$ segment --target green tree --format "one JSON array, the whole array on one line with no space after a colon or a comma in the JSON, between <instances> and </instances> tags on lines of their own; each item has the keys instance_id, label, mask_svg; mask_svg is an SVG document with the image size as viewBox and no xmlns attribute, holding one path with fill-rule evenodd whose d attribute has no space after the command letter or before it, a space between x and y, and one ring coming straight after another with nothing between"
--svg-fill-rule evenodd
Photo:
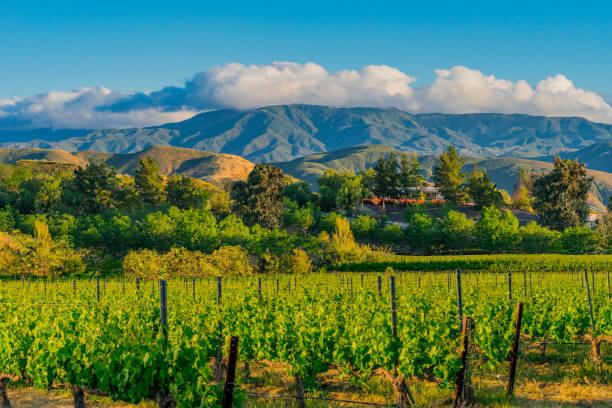
<instances>
[{"instance_id":1,"label":"green tree","mask_svg":"<svg viewBox=\"0 0 612 408\"><path fill-rule=\"evenodd\" d=\"M365 215L359 215L355 220L351 222L351 230L357 239L369 239L373 238L377 230L378 224L375 218Z\"/></svg>"},{"instance_id":2,"label":"green tree","mask_svg":"<svg viewBox=\"0 0 612 408\"><path fill-rule=\"evenodd\" d=\"M600 251L603 243L603 238L598 231L589 228L584 226L577 226L573 227L569 227L562 232L561 237L561 241L563 249L570 254L592 254Z\"/></svg>"},{"instance_id":3,"label":"green tree","mask_svg":"<svg viewBox=\"0 0 612 408\"><path fill-rule=\"evenodd\" d=\"M153 158L147 157L139 159L137 170L136 168L134 179L136 188L144 204L151 206L158 206L165 200L164 189L164 182L162 177L159 173L159 169L157 163Z\"/></svg>"},{"instance_id":4,"label":"green tree","mask_svg":"<svg viewBox=\"0 0 612 408\"><path fill-rule=\"evenodd\" d=\"M417 156L414 154L401 154L398 167L399 174L398 175L398 186L406 192L408 188L420 186L424 180L422 173L423 169L418 160Z\"/></svg>"},{"instance_id":5,"label":"green tree","mask_svg":"<svg viewBox=\"0 0 612 408\"><path fill-rule=\"evenodd\" d=\"M211 197L212 193L204 188L197 180L190 177L186 177L181 175L174 175L168 178L166 189L166 198L168 203L182 209L187 209L192 208L197 209L201 209L206 207L209 198Z\"/></svg>"},{"instance_id":6,"label":"green tree","mask_svg":"<svg viewBox=\"0 0 612 408\"><path fill-rule=\"evenodd\" d=\"M299 208L294 211L292 215L292 222L303 234L305 236L307 235L307 231L314 225L316 221L315 214L315 210L314 205L310 204Z\"/></svg>"},{"instance_id":7,"label":"green tree","mask_svg":"<svg viewBox=\"0 0 612 408\"><path fill-rule=\"evenodd\" d=\"M519 226L518 219L508 210L501 212L493 206L482 208L481 217L475 225L475 233L478 245L482 249L497 252L506 252L511 251L518 242L518 232Z\"/></svg>"},{"instance_id":8,"label":"green tree","mask_svg":"<svg viewBox=\"0 0 612 408\"><path fill-rule=\"evenodd\" d=\"M434 221L430 215L421 210L414 210L416 211L406 213L406 220L408 223L405 233L406 239L411 248L417 252L423 252L429 250L435 245L436 237Z\"/></svg>"},{"instance_id":9,"label":"green tree","mask_svg":"<svg viewBox=\"0 0 612 408\"><path fill-rule=\"evenodd\" d=\"M463 251L471 246L473 242L475 225L473 220L466 217L464 213L452 210L444 215L438 222L438 227L440 235L441 244L447 249Z\"/></svg>"},{"instance_id":10,"label":"green tree","mask_svg":"<svg viewBox=\"0 0 612 408\"><path fill-rule=\"evenodd\" d=\"M594 180L588 175L584 164L577 161L565 160L555 156L553 170L547 174L536 177L533 182L532 193L532 205L542 224L556 230L564 230L569 227L583 225L589 212L587 201L588 194Z\"/></svg>"},{"instance_id":11,"label":"green tree","mask_svg":"<svg viewBox=\"0 0 612 408\"><path fill-rule=\"evenodd\" d=\"M246 182L241 181L234 183L231 193L231 198L233 202L232 208L235 213L243 218L246 223L250 225L258 223L267 228L279 228L284 207L284 198L283 194L285 185L285 178L281 170L274 166L266 164L257 164L249 174Z\"/></svg>"},{"instance_id":12,"label":"green tree","mask_svg":"<svg viewBox=\"0 0 612 408\"><path fill-rule=\"evenodd\" d=\"M362 185L364 189L364 197L370 197L373 195L375 188L375 184L376 172L373 168L369 168L362 173L361 172L361 177Z\"/></svg>"},{"instance_id":13,"label":"green tree","mask_svg":"<svg viewBox=\"0 0 612 408\"><path fill-rule=\"evenodd\" d=\"M560 247L561 232L551 230L538 224L534 221L532 221L519 229L520 241L520 246L525 253L547 253L556 252Z\"/></svg>"},{"instance_id":14,"label":"green tree","mask_svg":"<svg viewBox=\"0 0 612 408\"><path fill-rule=\"evenodd\" d=\"M62 202L76 214L85 214L98 213L105 210L117 207L118 201L118 182L116 169L107 165L102 161L95 161L91 160L85 168L79 168L74 171L74 177L69 180L64 180L62 192Z\"/></svg>"},{"instance_id":15,"label":"green tree","mask_svg":"<svg viewBox=\"0 0 612 408\"><path fill-rule=\"evenodd\" d=\"M363 198L364 194L360 176L351 175L353 176L344 178L338 191L336 201L339 208L344 211L347 216L352 216L356 205L358 204L360 199Z\"/></svg>"},{"instance_id":16,"label":"green tree","mask_svg":"<svg viewBox=\"0 0 612 408\"><path fill-rule=\"evenodd\" d=\"M446 152L442 152L433 169L433 173L432 177L436 186L447 201L451 203L457 203L465 200L465 194L462 188L465 179L465 175L460 171L465 163L465 158L458 156L455 146L450 145Z\"/></svg>"},{"instance_id":17,"label":"green tree","mask_svg":"<svg viewBox=\"0 0 612 408\"><path fill-rule=\"evenodd\" d=\"M488 206L492 206L500 207L504 204L502 195L497 189L496 185L492 183L486 171L478 168L477 164L475 164L472 173L468 175L466 183L466 191L475 203L476 209L481 209Z\"/></svg>"},{"instance_id":18,"label":"green tree","mask_svg":"<svg viewBox=\"0 0 612 408\"><path fill-rule=\"evenodd\" d=\"M300 207L304 206L313 201L313 194L310 187L309 183L303 181L295 183L292 183L286 186L284 190L284 196L297 203Z\"/></svg>"},{"instance_id":19,"label":"green tree","mask_svg":"<svg viewBox=\"0 0 612 408\"><path fill-rule=\"evenodd\" d=\"M531 185L531 179L524 168L521 168L517 176L517 179L513 187L512 198L512 205L517 208L522 209L529 211L533 210L531 206L531 197L530 193Z\"/></svg>"},{"instance_id":20,"label":"green tree","mask_svg":"<svg viewBox=\"0 0 612 408\"><path fill-rule=\"evenodd\" d=\"M381 157L373 168L375 172L374 179L374 194L380 197L396 197L398 194L398 179L397 170L399 165L395 155L392 151L387 158Z\"/></svg>"}]
</instances>

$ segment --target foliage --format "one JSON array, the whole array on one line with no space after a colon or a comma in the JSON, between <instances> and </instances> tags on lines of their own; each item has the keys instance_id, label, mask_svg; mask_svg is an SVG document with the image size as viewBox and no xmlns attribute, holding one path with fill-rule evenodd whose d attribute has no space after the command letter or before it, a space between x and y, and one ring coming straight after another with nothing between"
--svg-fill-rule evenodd
<instances>
[{"instance_id":1,"label":"foliage","mask_svg":"<svg viewBox=\"0 0 612 408\"><path fill-rule=\"evenodd\" d=\"M433 169L432 177L436 186L447 201L454 203L464 201L465 197L462 187L465 177L461 170L465 162L465 158L459 156L455 147L450 145L446 151L442 153Z\"/></svg>"},{"instance_id":2,"label":"foliage","mask_svg":"<svg viewBox=\"0 0 612 408\"><path fill-rule=\"evenodd\" d=\"M361 198L363 198L364 194L360 176L353 176L349 177L345 177L338 191L336 200L337 204L337 207L344 211L347 216L352 216L355 208Z\"/></svg>"},{"instance_id":3,"label":"foliage","mask_svg":"<svg viewBox=\"0 0 612 408\"><path fill-rule=\"evenodd\" d=\"M206 189L195 179L179 175L174 175L169 177L166 186L166 198L169 204L182 209L201 209L206 207L208 201L212 194L213 193Z\"/></svg>"},{"instance_id":4,"label":"foliage","mask_svg":"<svg viewBox=\"0 0 612 408\"><path fill-rule=\"evenodd\" d=\"M531 202L531 196L530 192L531 188L531 177L527 173L527 171L522 167L517 176L517 179L513 187L512 198L512 205L517 208L532 211Z\"/></svg>"},{"instance_id":5,"label":"foliage","mask_svg":"<svg viewBox=\"0 0 612 408\"><path fill-rule=\"evenodd\" d=\"M151 206L158 206L165 200L164 191L164 183L163 179L159 173L159 168L156 161L150 157L144 157L139 160L138 165L135 171L134 179L136 188L144 204Z\"/></svg>"},{"instance_id":6,"label":"foliage","mask_svg":"<svg viewBox=\"0 0 612 408\"><path fill-rule=\"evenodd\" d=\"M466 183L466 191L475 203L476 209L481 209L490 206L500 207L504 204L502 195L497 189L496 185L492 183L486 171L484 171L478 168L477 164L475 164L472 173L468 175Z\"/></svg>"},{"instance_id":7,"label":"foliage","mask_svg":"<svg viewBox=\"0 0 612 408\"><path fill-rule=\"evenodd\" d=\"M408 226L405 231L405 236L408 244L416 251L425 251L434 245L436 240L434 221L430 215L423 211L416 211L407 217Z\"/></svg>"},{"instance_id":8,"label":"foliage","mask_svg":"<svg viewBox=\"0 0 612 408\"><path fill-rule=\"evenodd\" d=\"M281 170L274 166L265 164L257 164L249 174L246 182L239 181L233 185L231 193L231 198L233 202L232 210L244 220L248 225L260 224L265 227L272 228L279 228L283 210L283 193L285 185L285 179Z\"/></svg>"},{"instance_id":9,"label":"foliage","mask_svg":"<svg viewBox=\"0 0 612 408\"><path fill-rule=\"evenodd\" d=\"M351 222L351 230L356 238L360 240L369 239L373 238L377 230L378 224L376 220L372 217L365 215L361 215Z\"/></svg>"},{"instance_id":10,"label":"foliage","mask_svg":"<svg viewBox=\"0 0 612 408\"><path fill-rule=\"evenodd\" d=\"M457 211L451 210L444 215L438 222L439 235L442 246L449 249L461 251L471 247L473 244L475 232L475 225L473 220L467 218L465 214Z\"/></svg>"},{"instance_id":11,"label":"foliage","mask_svg":"<svg viewBox=\"0 0 612 408\"><path fill-rule=\"evenodd\" d=\"M553 231L536 223L534 220L519 229L520 241L520 245L523 251L529 253L546 253L555 252L560 249L560 243L561 233L557 231Z\"/></svg>"},{"instance_id":12,"label":"foliage","mask_svg":"<svg viewBox=\"0 0 612 408\"><path fill-rule=\"evenodd\" d=\"M518 230L519 226L518 219L508 210L501 212L491 205L482 209L480 219L476 222L475 229L475 235L478 246L483 249L499 252L500 251L510 251L518 242Z\"/></svg>"},{"instance_id":13,"label":"foliage","mask_svg":"<svg viewBox=\"0 0 612 408\"><path fill-rule=\"evenodd\" d=\"M563 249L568 253L573 254L590 254L595 253L601 250L602 243L603 239L599 232L583 226L578 226L576 227L570 227L565 229L561 235L561 241Z\"/></svg>"},{"instance_id":14,"label":"foliage","mask_svg":"<svg viewBox=\"0 0 612 408\"><path fill-rule=\"evenodd\" d=\"M397 173L398 163L395 155L392 151L387 158L381 157L377 163L373 168L375 172L374 181L374 193L380 197L396 197L398 194L398 180Z\"/></svg>"},{"instance_id":15,"label":"foliage","mask_svg":"<svg viewBox=\"0 0 612 408\"><path fill-rule=\"evenodd\" d=\"M301 182L293 183L287 185L284 189L284 195L289 199L297 203L300 207L312 202L314 198L309 183L302 181Z\"/></svg>"},{"instance_id":16,"label":"foliage","mask_svg":"<svg viewBox=\"0 0 612 408\"><path fill-rule=\"evenodd\" d=\"M404 237L404 233L399 225L391 223L380 229L379 234L380 239L382 243L387 244L397 244L401 242Z\"/></svg>"},{"instance_id":17,"label":"foliage","mask_svg":"<svg viewBox=\"0 0 612 408\"><path fill-rule=\"evenodd\" d=\"M553 170L548 174L535 177L532 187L532 205L542 224L556 230L563 230L570 227L583 225L588 214L587 196L594 180L588 176L584 164L577 161L565 160L555 156Z\"/></svg>"}]
</instances>

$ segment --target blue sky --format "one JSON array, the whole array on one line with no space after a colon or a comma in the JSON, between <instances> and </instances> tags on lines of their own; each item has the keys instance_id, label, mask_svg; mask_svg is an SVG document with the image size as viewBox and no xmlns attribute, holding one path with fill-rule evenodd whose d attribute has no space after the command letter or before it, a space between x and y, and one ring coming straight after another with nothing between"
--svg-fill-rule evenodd
<instances>
[{"instance_id":1,"label":"blue sky","mask_svg":"<svg viewBox=\"0 0 612 408\"><path fill-rule=\"evenodd\" d=\"M609 100L612 95L612 7L609 2L490 1L444 2L377 1L360 3L327 1L322 2L162 1L59 1L0 1L0 35L2 39L0 71L0 98L27 97L52 90L67 91L80 87L102 86L121 93L159 90L168 86L182 86L196 74L232 62L263 65L277 61L314 62L329 71L356 70L368 65L387 65L417 79L410 84L417 87L432 83L439 76L433 70L461 66L513 82L524 80L532 86L559 73L569 79L576 88L597 92Z\"/></svg>"}]
</instances>

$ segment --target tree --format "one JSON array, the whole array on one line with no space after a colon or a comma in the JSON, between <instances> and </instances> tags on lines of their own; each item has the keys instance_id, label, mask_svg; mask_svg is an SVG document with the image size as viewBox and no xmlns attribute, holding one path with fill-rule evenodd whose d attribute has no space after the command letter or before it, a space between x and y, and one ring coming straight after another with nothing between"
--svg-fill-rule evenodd
<instances>
[{"instance_id":1,"label":"tree","mask_svg":"<svg viewBox=\"0 0 612 408\"><path fill-rule=\"evenodd\" d=\"M355 207L364 194L360 176L353 175L350 177L345 177L342 181L341 185L338 191L336 200L337 202L337 206L344 211L347 216L352 216L354 211Z\"/></svg>"},{"instance_id":2,"label":"tree","mask_svg":"<svg viewBox=\"0 0 612 408\"><path fill-rule=\"evenodd\" d=\"M517 175L517 179L513 187L512 198L512 203L514 207L532 212L530 191L531 187L531 179L524 168L522 168Z\"/></svg>"},{"instance_id":3,"label":"tree","mask_svg":"<svg viewBox=\"0 0 612 408\"><path fill-rule=\"evenodd\" d=\"M503 198L501 194L497 189L496 185L492 183L485 169L485 171L478 168L477 164L474 164L474 168L472 172L467 178L466 187L467 192L474 202L477 209L481 209L488 206L492 206L501 207L503 204Z\"/></svg>"},{"instance_id":4,"label":"tree","mask_svg":"<svg viewBox=\"0 0 612 408\"><path fill-rule=\"evenodd\" d=\"M301 230L305 237L306 237L308 230L314 225L316 221L315 214L315 210L312 204L299 208L294 211L292 215L292 222L295 226Z\"/></svg>"},{"instance_id":5,"label":"tree","mask_svg":"<svg viewBox=\"0 0 612 408\"><path fill-rule=\"evenodd\" d=\"M355 220L351 222L351 230L357 239L369 239L373 237L377 229L378 225L377 220L371 216L363 215L359 215Z\"/></svg>"},{"instance_id":6,"label":"tree","mask_svg":"<svg viewBox=\"0 0 612 408\"><path fill-rule=\"evenodd\" d=\"M475 235L480 248L486 250L498 252L511 250L518 243L518 232L519 226L518 219L508 210L501 212L493 206L488 207L484 207L481 212L481 217L475 225Z\"/></svg>"},{"instance_id":7,"label":"tree","mask_svg":"<svg viewBox=\"0 0 612 408\"><path fill-rule=\"evenodd\" d=\"M440 234L441 244L448 249L458 250L461 252L472 245L475 225L473 220L466 217L465 213L452 210L448 212L439 220L438 227Z\"/></svg>"},{"instance_id":8,"label":"tree","mask_svg":"<svg viewBox=\"0 0 612 408\"><path fill-rule=\"evenodd\" d=\"M406 218L408 225L405 231L405 235L408 243L413 249L419 252L425 251L431 248L434 244L436 240L435 233L434 222L431 216L420 209L412 212L406 212Z\"/></svg>"},{"instance_id":9,"label":"tree","mask_svg":"<svg viewBox=\"0 0 612 408\"><path fill-rule=\"evenodd\" d=\"M89 213L98 213L104 210L115 208L118 203L118 184L116 168L107 166L103 161L95 161L91 160L85 168L79 168L74 171L74 177L69 180L65 180L62 192L62 201L73 211L78 214Z\"/></svg>"},{"instance_id":10,"label":"tree","mask_svg":"<svg viewBox=\"0 0 612 408\"><path fill-rule=\"evenodd\" d=\"M361 177L362 185L364 189L364 196L371 197L373 194L375 187L375 182L376 172L373 168L369 168L362 173L361 172Z\"/></svg>"},{"instance_id":11,"label":"tree","mask_svg":"<svg viewBox=\"0 0 612 408\"><path fill-rule=\"evenodd\" d=\"M377 163L373 168L375 172L374 179L374 194L380 197L394 197L398 195L397 186L398 188L398 179L397 175L398 163L394 153L392 151L387 158L381 157Z\"/></svg>"},{"instance_id":12,"label":"tree","mask_svg":"<svg viewBox=\"0 0 612 408\"><path fill-rule=\"evenodd\" d=\"M303 181L295 183L292 183L286 186L284 190L284 196L297 203L300 207L309 204L313 199L313 195L309 183Z\"/></svg>"},{"instance_id":13,"label":"tree","mask_svg":"<svg viewBox=\"0 0 612 408\"><path fill-rule=\"evenodd\" d=\"M166 187L166 199L170 204L182 209L190 209L188 208L200 209L205 207L209 198L211 197L212 193L199 184L198 180L180 175L173 175L168 180Z\"/></svg>"},{"instance_id":14,"label":"tree","mask_svg":"<svg viewBox=\"0 0 612 408\"><path fill-rule=\"evenodd\" d=\"M234 183L231 193L231 198L233 202L232 208L235 213L243 218L248 225L252 225L258 223L267 228L279 228L284 207L284 200L283 193L285 185L285 179L281 170L274 166L266 164L257 164L249 174L246 182L241 181Z\"/></svg>"},{"instance_id":15,"label":"tree","mask_svg":"<svg viewBox=\"0 0 612 408\"><path fill-rule=\"evenodd\" d=\"M453 203L461 202L465 200L465 194L462 188L465 178L461 170L465 162L464 158L458 155L455 147L451 145L448 147L447 151L442 153L439 158L433 169L433 179L436 186L448 202Z\"/></svg>"},{"instance_id":16,"label":"tree","mask_svg":"<svg viewBox=\"0 0 612 408\"><path fill-rule=\"evenodd\" d=\"M422 173L423 169L418 160L416 154L401 154L398 167L399 172L398 177L398 186L405 191L409 188L419 186L423 181L423 177Z\"/></svg>"},{"instance_id":17,"label":"tree","mask_svg":"<svg viewBox=\"0 0 612 408\"><path fill-rule=\"evenodd\" d=\"M520 245L524 252L529 253L548 253L555 252L559 249L561 233L557 231L553 231L536 223L535 221L532 221L519 229L520 241Z\"/></svg>"},{"instance_id":18,"label":"tree","mask_svg":"<svg viewBox=\"0 0 612 408\"><path fill-rule=\"evenodd\" d=\"M594 180L588 176L584 164L577 161L565 160L555 156L553 170L548 174L535 177L532 189L532 205L542 224L556 230L564 230L569 227L583 225L589 212L586 198Z\"/></svg>"},{"instance_id":19,"label":"tree","mask_svg":"<svg viewBox=\"0 0 612 408\"><path fill-rule=\"evenodd\" d=\"M157 163L153 158L146 157L139 160L137 169L135 171L134 181L137 189L144 204L152 206L158 206L165 200L164 191L164 183L163 179L159 173L159 169Z\"/></svg>"},{"instance_id":20,"label":"tree","mask_svg":"<svg viewBox=\"0 0 612 408\"><path fill-rule=\"evenodd\" d=\"M603 238L598 231L596 231L584 226L576 226L565 229L561 235L561 242L564 250L571 254L590 254L598 252L600 250L603 243Z\"/></svg>"}]
</instances>

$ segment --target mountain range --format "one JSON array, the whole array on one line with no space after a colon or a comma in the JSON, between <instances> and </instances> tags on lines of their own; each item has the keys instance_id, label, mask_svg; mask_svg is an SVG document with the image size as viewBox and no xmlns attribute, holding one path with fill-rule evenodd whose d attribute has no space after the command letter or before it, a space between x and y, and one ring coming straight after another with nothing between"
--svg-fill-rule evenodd
<instances>
[{"instance_id":1,"label":"mountain range","mask_svg":"<svg viewBox=\"0 0 612 408\"><path fill-rule=\"evenodd\" d=\"M612 172L612 125L592 122L579 117L550 117L515 114L482 113L468 114L411 114L392 108L341 108L307 105L281 105L265 107L248 111L222 110L201 113L185 121L158 126L132 129L74 130L35 129L31 130L0 130L0 147L21 148L48 148L69 151L93 150L100 152L128 154L139 152L153 145L165 145L240 156L252 162L283 162L310 155L363 145L383 145L423 155L437 155L451 144L456 146L462 155L477 157L497 157L536 158L540 161L552 161L552 155L559 154L586 162L589 168Z\"/></svg>"}]
</instances>

